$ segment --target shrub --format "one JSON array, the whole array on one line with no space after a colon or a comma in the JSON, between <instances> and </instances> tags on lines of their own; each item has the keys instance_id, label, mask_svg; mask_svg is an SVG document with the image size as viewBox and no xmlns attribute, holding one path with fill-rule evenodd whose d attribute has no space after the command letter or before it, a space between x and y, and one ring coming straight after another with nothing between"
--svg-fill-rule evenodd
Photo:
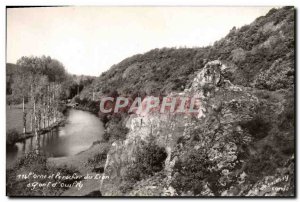
<instances>
[{"instance_id":1,"label":"shrub","mask_svg":"<svg viewBox=\"0 0 300 202\"><path fill-rule=\"evenodd\" d=\"M124 176L123 174L122 182L119 188L122 193L126 193L131 190L136 182L140 181L142 176L140 172L141 171L137 172L137 166L134 164L129 164L125 169Z\"/></svg>"},{"instance_id":2,"label":"shrub","mask_svg":"<svg viewBox=\"0 0 300 202\"><path fill-rule=\"evenodd\" d=\"M283 111L280 115L279 122L279 129L283 131L287 130L291 130L291 132L294 130L295 126L295 115L294 96L293 92L288 92L291 93L287 96L286 97L287 103L286 103Z\"/></svg>"},{"instance_id":3,"label":"shrub","mask_svg":"<svg viewBox=\"0 0 300 202\"><path fill-rule=\"evenodd\" d=\"M20 133L15 129L11 129L7 131L6 134L6 144L9 146L11 146L15 144L17 140L18 141L21 138L22 134Z\"/></svg>"},{"instance_id":4,"label":"shrub","mask_svg":"<svg viewBox=\"0 0 300 202\"><path fill-rule=\"evenodd\" d=\"M211 176L213 176L211 171L209 169L211 165L207 156L200 151L196 150L192 150L187 156L186 158L177 161L174 166L174 177L171 183L171 184L177 191L181 193L183 192L192 191L194 195L200 194L203 189L205 181L206 180ZM217 180L210 179L210 183ZM217 174L215 177L218 178Z\"/></svg>"},{"instance_id":5,"label":"shrub","mask_svg":"<svg viewBox=\"0 0 300 202\"><path fill-rule=\"evenodd\" d=\"M265 120L262 116L258 115L256 115L252 120L243 122L241 124L242 128L245 129L257 140L261 139L267 136L271 128L271 124Z\"/></svg>"},{"instance_id":6,"label":"shrub","mask_svg":"<svg viewBox=\"0 0 300 202\"><path fill-rule=\"evenodd\" d=\"M129 164L126 168L125 172L124 172L122 185L120 186L120 190L124 193L132 189L133 185L137 182L150 176L152 176L156 173L164 169L164 162L167 157L167 154L164 148L160 147L156 145L152 142L149 143L143 146L139 152L137 152L136 160L133 164Z\"/></svg>"},{"instance_id":7,"label":"shrub","mask_svg":"<svg viewBox=\"0 0 300 202\"><path fill-rule=\"evenodd\" d=\"M145 176L150 176L154 174L156 172L158 172L162 170L164 166L164 162L167 157L167 154L164 148L158 146L153 143L150 143L143 147L141 152L138 152L136 160L137 169Z\"/></svg>"},{"instance_id":8,"label":"shrub","mask_svg":"<svg viewBox=\"0 0 300 202\"><path fill-rule=\"evenodd\" d=\"M100 163L104 163L105 159L106 161L107 155L107 151L104 152L96 154L91 158L89 158L87 162L89 166L90 165L94 167L100 164Z\"/></svg>"},{"instance_id":9,"label":"shrub","mask_svg":"<svg viewBox=\"0 0 300 202\"><path fill-rule=\"evenodd\" d=\"M103 135L103 140L107 142L108 140L109 142L110 136L110 135L106 130Z\"/></svg>"},{"instance_id":10,"label":"shrub","mask_svg":"<svg viewBox=\"0 0 300 202\"><path fill-rule=\"evenodd\" d=\"M123 126L120 124L116 126L116 127L112 129L111 134L114 140L124 140L126 137L127 132L128 134L129 129L124 126Z\"/></svg>"},{"instance_id":11,"label":"shrub","mask_svg":"<svg viewBox=\"0 0 300 202\"><path fill-rule=\"evenodd\" d=\"M112 140L110 141L119 140L123 140L126 138L126 134L127 134L129 130L125 125L124 127L122 115L118 114L118 115L111 116L110 121L107 122L106 126L107 130L104 134L103 136L104 140Z\"/></svg>"},{"instance_id":12,"label":"shrub","mask_svg":"<svg viewBox=\"0 0 300 202\"><path fill-rule=\"evenodd\" d=\"M248 174L248 179L251 183L255 183L258 179L259 181L263 176L272 175L273 175L277 168L282 167L285 159L280 155L270 146L267 145L262 148L261 152L258 153L254 155L251 155L247 161L246 164L244 171Z\"/></svg>"}]
</instances>

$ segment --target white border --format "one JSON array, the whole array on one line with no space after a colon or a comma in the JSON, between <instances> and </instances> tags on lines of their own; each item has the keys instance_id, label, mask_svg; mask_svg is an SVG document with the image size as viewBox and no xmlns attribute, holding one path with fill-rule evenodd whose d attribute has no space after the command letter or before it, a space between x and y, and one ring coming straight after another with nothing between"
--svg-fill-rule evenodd
<instances>
[{"instance_id":1,"label":"white border","mask_svg":"<svg viewBox=\"0 0 300 202\"><path fill-rule=\"evenodd\" d=\"M218 0L205 0L201 1L193 0L145 0L141 1L135 0L84 0L67 0L63 1L59 0L43 0L45 1L29 0L24 1L18 0L5 0L0 2L0 20L1 26L0 39L1 43L0 54L1 67L0 82L0 90L1 94L0 99L0 114L1 120L0 124L1 134L1 158L0 165L1 163L0 185L0 197L1 201L5 201L12 200L5 196L6 185L5 184L6 179L5 166L6 153L5 148L5 137L6 139L5 130L6 121L5 104L5 79L6 81L5 72L5 25L5 7L8 6L35 5L73 5L78 6L82 5L115 6L279 6L290 5L299 8L299 1L287 0L248 0L230 0L226 1ZM217 201L226 200L228 199L195 199L198 200L212 200ZM299 168L299 156L297 152L297 168ZM54 197L49 199L42 199L49 201L55 201ZM160 199L166 201L170 201L175 199ZM297 144L298 146L300 137L297 137ZM299 183L297 189L297 194L299 194ZM86 201L91 199L79 199L82 201ZM35 198L21 199L24 200L31 200ZM69 199L59 199L64 201L71 200ZM297 29L299 26L299 22L297 19ZM299 71L297 71L297 78L299 78ZM299 87L297 87L297 94L299 94ZM299 119L297 119L297 124L299 127ZM133 200L138 201L143 199L133 199ZM299 175L299 169L297 169L297 175ZM264 199L254 200L259 201L263 201ZM132 200L132 199L121 199L124 200ZM299 33L297 30L297 39ZM104 201L108 199L100 199ZM148 199L151 201L156 199ZM251 200L250 198L245 200ZM299 51L297 57L299 56ZM240 198L236 200L242 199Z\"/></svg>"}]
</instances>

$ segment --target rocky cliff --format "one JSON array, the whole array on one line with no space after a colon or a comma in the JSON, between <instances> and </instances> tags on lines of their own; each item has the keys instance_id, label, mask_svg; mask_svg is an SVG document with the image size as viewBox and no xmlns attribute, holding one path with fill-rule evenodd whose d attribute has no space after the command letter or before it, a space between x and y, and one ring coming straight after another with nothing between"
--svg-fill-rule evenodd
<instances>
[{"instance_id":1,"label":"rocky cliff","mask_svg":"<svg viewBox=\"0 0 300 202\"><path fill-rule=\"evenodd\" d=\"M83 90L81 97L91 97L91 88L99 90L99 95L108 95L115 91L122 95L134 94L195 97L199 98L201 103L196 117L186 114L163 114L154 112L146 116L135 114L126 115L120 120L120 124L127 129L121 138L107 138L112 144L107 156L104 172L109 178L102 181L100 188L102 195L168 196L294 196L294 126L294 10L291 6L279 9L272 9L268 14L257 19L252 23L239 29L233 28L228 35L210 47L191 49L171 49L153 50L143 55L137 55L123 61L105 73L88 88Z\"/></svg>"}]
</instances>

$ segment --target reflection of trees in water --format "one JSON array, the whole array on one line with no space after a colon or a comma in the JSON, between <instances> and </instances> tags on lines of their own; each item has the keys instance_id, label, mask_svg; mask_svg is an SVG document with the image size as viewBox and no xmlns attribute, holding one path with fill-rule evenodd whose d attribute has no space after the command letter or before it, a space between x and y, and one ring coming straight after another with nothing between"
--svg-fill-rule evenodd
<instances>
[{"instance_id":1,"label":"reflection of trees in water","mask_svg":"<svg viewBox=\"0 0 300 202\"><path fill-rule=\"evenodd\" d=\"M33 138L34 137L30 138L29 149L29 151L33 150Z\"/></svg>"},{"instance_id":2,"label":"reflection of trees in water","mask_svg":"<svg viewBox=\"0 0 300 202\"><path fill-rule=\"evenodd\" d=\"M97 117L89 113L80 111L75 111L72 115L72 122L68 123L63 127L56 127L46 133L40 134L39 143L35 137L28 138L26 141L17 144L14 152L7 151L10 158L8 160L9 163L16 160L20 156L36 149L36 145L40 145L41 152L53 157L59 157L64 156L73 155L86 149L90 147L93 141L99 139L100 137L99 131L103 130L99 121Z\"/></svg>"},{"instance_id":3,"label":"reflection of trees in water","mask_svg":"<svg viewBox=\"0 0 300 202\"><path fill-rule=\"evenodd\" d=\"M37 143L36 139L35 137L31 137L21 142L17 143L14 145L6 148L7 164L10 165L15 162L18 158L26 153L30 152L35 150L38 143L42 152L50 156L62 156L63 154L58 147L61 143L61 141L59 138L59 128L55 128L47 133L40 135L39 142Z\"/></svg>"},{"instance_id":4,"label":"reflection of trees in water","mask_svg":"<svg viewBox=\"0 0 300 202\"><path fill-rule=\"evenodd\" d=\"M43 148L45 145L45 135L47 134L41 136L41 144Z\"/></svg>"},{"instance_id":5,"label":"reflection of trees in water","mask_svg":"<svg viewBox=\"0 0 300 202\"><path fill-rule=\"evenodd\" d=\"M26 141L25 139L22 143L22 153L25 153L26 151Z\"/></svg>"},{"instance_id":6,"label":"reflection of trees in water","mask_svg":"<svg viewBox=\"0 0 300 202\"><path fill-rule=\"evenodd\" d=\"M6 153L15 154L18 152L18 147L15 145L11 146L7 146L6 151L8 152Z\"/></svg>"}]
</instances>

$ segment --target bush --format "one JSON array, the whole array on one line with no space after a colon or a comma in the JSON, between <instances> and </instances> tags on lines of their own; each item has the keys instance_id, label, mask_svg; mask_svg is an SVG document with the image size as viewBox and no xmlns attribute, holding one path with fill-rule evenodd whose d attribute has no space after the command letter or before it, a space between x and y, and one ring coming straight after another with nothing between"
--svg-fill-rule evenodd
<instances>
[{"instance_id":1,"label":"bush","mask_svg":"<svg viewBox=\"0 0 300 202\"><path fill-rule=\"evenodd\" d=\"M267 136L271 128L271 124L265 120L262 116L258 115L256 115L252 120L243 122L241 124L242 128L245 129L257 140L261 139Z\"/></svg>"},{"instance_id":2,"label":"bush","mask_svg":"<svg viewBox=\"0 0 300 202\"><path fill-rule=\"evenodd\" d=\"M136 163L138 171L141 171L142 175L145 176L150 176L157 172L161 171L164 167L164 162L167 157L167 154L164 148L158 146L153 143L150 143L143 147L142 146L142 151L137 153Z\"/></svg>"},{"instance_id":3,"label":"bush","mask_svg":"<svg viewBox=\"0 0 300 202\"><path fill-rule=\"evenodd\" d=\"M103 135L103 140L107 142L108 140L109 142L110 136L110 135L106 130Z\"/></svg>"},{"instance_id":4,"label":"bush","mask_svg":"<svg viewBox=\"0 0 300 202\"><path fill-rule=\"evenodd\" d=\"M107 151L104 151L106 152L96 154L91 158L89 158L87 162L89 166L90 165L94 167L102 163L104 163L105 159L106 161L107 155Z\"/></svg>"},{"instance_id":5,"label":"bush","mask_svg":"<svg viewBox=\"0 0 300 202\"><path fill-rule=\"evenodd\" d=\"M107 122L106 126L107 130L104 134L103 136L104 140L112 140L110 141L119 140L125 140L126 138L126 134L127 134L129 130L123 123L123 117L121 114L117 114L110 117L110 121Z\"/></svg>"},{"instance_id":6,"label":"bush","mask_svg":"<svg viewBox=\"0 0 300 202\"><path fill-rule=\"evenodd\" d=\"M132 189L133 185L137 182L150 176L152 176L156 173L162 170L163 170L164 166L165 159L167 158L167 154L164 148L160 147L156 145L152 142L150 142L150 143L143 146L142 146L141 150L137 153L136 159L134 163L127 166L123 176L123 182L120 188L120 190L124 193Z\"/></svg>"},{"instance_id":7,"label":"bush","mask_svg":"<svg viewBox=\"0 0 300 202\"><path fill-rule=\"evenodd\" d=\"M135 183L141 180L142 180L142 176L139 170L137 173L137 166L134 164L130 164L126 167L123 178L121 179L123 180L119 188L122 193L126 193L132 189Z\"/></svg>"},{"instance_id":8,"label":"bush","mask_svg":"<svg viewBox=\"0 0 300 202\"><path fill-rule=\"evenodd\" d=\"M261 152L258 153L250 156L246 163L245 170L243 170L247 173L249 182L254 183L258 180L265 176L269 176L274 174L276 170L277 169L284 166L283 164L285 161L281 155L277 152L270 146L267 145L262 148Z\"/></svg>"},{"instance_id":9,"label":"bush","mask_svg":"<svg viewBox=\"0 0 300 202\"><path fill-rule=\"evenodd\" d=\"M6 144L9 146L11 146L15 144L17 140L18 141L21 138L22 134L20 133L15 129L10 129L10 130L6 132Z\"/></svg>"},{"instance_id":10,"label":"bush","mask_svg":"<svg viewBox=\"0 0 300 202\"><path fill-rule=\"evenodd\" d=\"M177 161L174 166L174 177L171 184L179 193L185 192L192 191L194 195L200 194L203 190L205 181L207 180L211 183L217 182L219 177L216 173L212 173L209 168L212 166L207 156L198 150L191 150L187 157L183 159Z\"/></svg>"},{"instance_id":11,"label":"bush","mask_svg":"<svg viewBox=\"0 0 300 202\"><path fill-rule=\"evenodd\" d=\"M286 96L287 103L285 103L283 112L280 114L279 123L279 129L282 131L289 131L292 133L293 133L295 126L295 109L294 94L293 92L289 92L289 95Z\"/></svg>"},{"instance_id":12,"label":"bush","mask_svg":"<svg viewBox=\"0 0 300 202\"><path fill-rule=\"evenodd\" d=\"M77 97L74 98L74 101L79 104L80 107L93 113L97 114L99 111L99 102L97 101L93 101L86 98L80 99L81 98L77 96Z\"/></svg>"}]
</instances>

